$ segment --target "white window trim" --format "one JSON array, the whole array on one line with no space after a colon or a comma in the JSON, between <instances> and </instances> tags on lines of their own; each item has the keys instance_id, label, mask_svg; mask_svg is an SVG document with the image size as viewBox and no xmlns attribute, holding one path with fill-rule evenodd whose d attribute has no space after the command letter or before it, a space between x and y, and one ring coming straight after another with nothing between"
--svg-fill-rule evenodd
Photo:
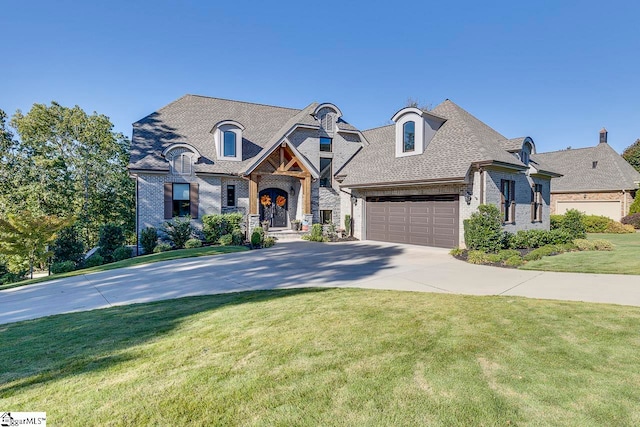
<instances>
[{"instance_id":1,"label":"white window trim","mask_svg":"<svg viewBox=\"0 0 640 427\"><path fill-rule=\"evenodd\" d=\"M420 110L412 108L407 108L405 112L398 117L394 116L396 132L396 151L395 155L397 158L417 155L421 155L424 151L425 147L425 121L421 114L413 110ZM414 150L404 152L404 124L411 121L415 122Z\"/></svg>"},{"instance_id":2,"label":"white window trim","mask_svg":"<svg viewBox=\"0 0 640 427\"><path fill-rule=\"evenodd\" d=\"M244 126L237 122L228 120L217 123L212 130L214 137L214 141L216 149L216 153L219 160L232 161L242 161L243 157L242 146L243 146L242 142ZM236 151L235 156L224 156L224 132L233 132L236 136Z\"/></svg>"}]
</instances>

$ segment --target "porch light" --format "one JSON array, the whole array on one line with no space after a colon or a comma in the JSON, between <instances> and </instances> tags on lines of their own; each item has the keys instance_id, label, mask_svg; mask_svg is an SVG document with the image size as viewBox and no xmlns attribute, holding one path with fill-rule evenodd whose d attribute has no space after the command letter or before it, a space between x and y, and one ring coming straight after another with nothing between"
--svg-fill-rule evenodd
<instances>
[{"instance_id":1,"label":"porch light","mask_svg":"<svg viewBox=\"0 0 640 427\"><path fill-rule=\"evenodd\" d=\"M464 197L465 197L465 202L466 200L467 205L470 205L472 198L472 194L468 191L467 191Z\"/></svg>"}]
</instances>

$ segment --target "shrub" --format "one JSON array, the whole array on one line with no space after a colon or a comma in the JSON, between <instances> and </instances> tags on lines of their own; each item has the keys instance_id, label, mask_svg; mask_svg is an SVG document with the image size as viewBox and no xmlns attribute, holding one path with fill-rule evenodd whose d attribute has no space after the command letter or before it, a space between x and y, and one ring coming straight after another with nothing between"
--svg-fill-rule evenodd
<instances>
[{"instance_id":1,"label":"shrub","mask_svg":"<svg viewBox=\"0 0 640 427\"><path fill-rule=\"evenodd\" d=\"M202 247L202 242L200 239L194 238L189 238L185 243L185 248L195 248Z\"/></svg>"},{"instance_id":2,"label":"shrub","mask_svg":"<svg viewBox=\"0 0 640 427\"><path fill-rule=\"evenodd\" d=\"M613 250L613 245L610 241L602 239L596 239L591 241L593 242L594 250L601 251L609 251Z\"/></svg>"},{"instance_id":3,"label":"shrub","mask_svg":"<svg viewBox=\"0 0 640 427\"><path fill-rule=\"evenodd\" d=\"M66 261L72 261L78 268L83 262L85 249L77 228L75 227L69 227L60 231L53 244L53 263L60 263Z\"/></svg>"},{"instance_id":4,"label":"shrub","mask_svg":"<svg viewBox=\"0 0 640 427\"><path fill-rule=\"evenodd\" d=\"M636 193L634 200L631 205L629 209L629 214L636 214L640 213L640 191L639 189Z\"/></svg>"},{"instance_id":5,"label":"shrub","mask_svg":"<svg viewBox=\"0 0 640 427\"><path fill-rule=\"evenodd\" d=\"M485 251L479 250L471 250L468 252L468 256L467 260L469 263L476 264L484 264L488 261L487 254Z\"/></svg>"},{"instance_id":6,"label":"shrub","mask_svg":"<svg viewBox=\"0 0 640 427\"><path fill-rule=\"evenodd\" d=\"M154 247L153 252L154 253L159 253L169 251L173 248L172 247L170 244L164 242L160 242Z\"/></svg>"},{"instance_id":7,"label":"shrub","mask_svg":"<svg viewBox=\"0 0 640 427\"><path fill-rule=\"evenodd\" d=\"M113 253L115 249L124 245L125 243L125 237L124 232L121 226L111 223L109 223L100 227L98 247L100 247L99 254L104 258L104 262L113 262Z\"/></svg>"},{"instance_id":8,"label":"shrub","mask_svg":"<svg viewBox=\"0 0 640 427\"><path fill-rule=\"evenodd\" d=\"M76 263L73 261L70 260L66 261L54 262L51 266L50 270L52 274L58 274L73 271L76 269Z\"/></svg>"},{"instance_id":9,"label":"shrub","mask_svg":"<svg viewBox=\"0 0 640 427\"><path fill-rule=\"evenodd\" d=\"M571 209L566 212L564 216L561 224L561 228L569 232L573 239L584 239L586 236L585 228L582 219L585 215L575 209Z\"/></svg>"},{"instance_id":10,"label":"shrub","mask_svg":"<svg viewBox=\"0 0 640 427\"><path fill-rule=\"evenodd\" d=\"M152 253L154 249L158 242L158 233L156 228L152 227L145 227L141 232L140 241L144 254L148 254Z\"/></svg>"},{"instance_id":11,"label":"shrub","mask_svg":"<svg viewBox=\"0 0 640 427\"><path fill-rule=\"evenodd\" d=\"M555 245L548 245L537 248L525 255L524 260L527 261L538 260L544 256L548 256L554 254L556 254L560 252L559 248Z\"/></svg>"},{"instance_id":12,"label":"shrub","mask_svg":"<svg viewBox=\"0 0 640 427\"><path fill-rule=\"evenodd\" d=\"M550 215L550 229L553 230L561 228L564 217L563 215Z\"/></svg>"},{"instance_id":13,"label":"shrub","mask_svg":"<svg viewBox=\"0 0 640 427\"><path fill-rule=\"evenodd\" d=\"M548 243L558 245L568 244L572 244L573 241L573 237L570 231L563 229L555 229L550 231L549 232L549 236Z\"/></svg>"},{"instance_id":14,"label":"shrub","mask_svg":"<svg viewBox=\"0 0 640 427\"><path fill-rule=\"evenodd\" d=\"M203 230L206 241L212 243L218 241L222 235L231 234L236 230L241 230L241 226L243 219L243 215L239 213L231 213L227 214L218 214L206 215L202 217L203 225Z\"/></svg>"},{"instance_id":15,"label":"shrub","mask_svg":"<svg viewBox=\"0 0 640 427\"><path fill-rule=\"evenodd\" d=\"M640 229L640 213L633 213L622 218L621 223L627 225L631 225L636 229ZM640 191L638 191L638 194L640 194Z\"/></svg>"},{"instance_id":16,"label":"shrub","mask_svg":"<svg viewBox=\"0 0 640 427\"><path fill-rule=\"evenodd\" d=\"M524 261L520 255L515 255L506 259L504 263L506 266L515 267L519 266L524 264Z\"/></svg>"},{"instance_id":17,"label":"shrub","mask_svg":"<svg viewBox=\"0 0 640 427\"><path fill-rule=\"evenodd\" d=\"M515 233L512 238L510 243L510 247L513 248L523 249L528 248L536 248L550 243L551 237L550 232L543 230L539 230L535 229L533 230L520 230Z\"/></svg>"},{"instance_id":18,"label":"shrub","mask_svg":"<svg viewBox=\"0 0 640 427\"><path fill-rule=\"evenodd\" d=\"M219 239L219 244L223 246L227 246L232 245L233 241L233 237L232 234L223 234Z\"/></svg>"},{"instance_id":19,"label":"shrub","mask_svg":"<svg viewBox=\"0 0 640 427\"><path fill-rule=\"evenodd\" d=\"M634 233L635 229L633 225L623 224L619 222L615 221L611 221L608 225L607 229L605 231L606 233L619 234Z\"/></svg>"},{"instance_id":20,"label":"shrub","mask_svg":"<svg viewBox=\"0 0 640 427\"><path fill-rule=\"evenodd\" d=\"M576 239L575 238L574 243L578 251L587 251L594 250L595 246L592 241L590 241L586 239Z\"/></svg>"},{"instance_id":21,"label":"shrub","mask_svg":"<svg viewBox=\"0 0 640 427\"><path fill-rule=\"evenodd\" d=\"M191 216L187 216L183 218L175 218L174 220L163 223L161 230L176 249L183 249L187 240L191 238L193 234L193 228L191 224Z\"/></svg>"},{"instance_id":22,"label":"shrub","mask_svg":"<svg viewBox=\"0 0 640 427\"><path fill-rule=\"evenodd\" d=\"M105 259L98 253L94 253L93 255L84 261L84 266L87 267L93 267L97 266L102 265L105 263Z\"/></svg>"},{"instance_id":23,"label":"shrub","mask_svg":"<svg viewBox=\"0 0 640 427\"><path fill-rule=\"evenodd\" d=\"M449 254L453 256L459 256L463 254L465 250L458 247L457 247L450 250Z\"/></svg>"},{"instance_id":24,"label":"shrub","mask_svg":"<svg viewBox=\"0 0 640 427\"><path fill-rule=\"evenodd\" d=\"M133 252L132 249L126 246L122 246L117 248L116 248L113 253L113 257L114 261L119 261L131 258L133 256Z\"/></svg>"},{"instance_id":25,"label":"shrub","mask_svg":"<svg viewBox=\"0 0 640 427\"><path fill-rule=\"evenodd\" d=\"M303 236L306 240L318 242L324 242L325 240L323 234L323 228L322 224L317 223L312 225L311 233L306 236Z\"/></svg>"},{"instance_id":26,"label":"shrub","mask_svg":"<svg viewBox=\"0 0 640 427\"><path fill-rule=\"evenodd\" d=\"M351 235L351 226L352 220L350 215L348 213L345 217L344 227L346 231L349 236Z\"/></svg>"},{"instance_id":27,"label":"shrub","mask_svg":"<svg viewBox=\"0 0 640 427\"><path fill-rule=\"evenodd\" d=\"M464 221L464 229L465 243L469 249L489 251L495 252L501 248L503 238L503 234L501 226L500 212L496 206L492 205L480 205L477 212L473 213L470 218Z\"/></svg>"},{"instance_id":28,"label":"shrub","mask_svg":"<svg viewBox=\"0 0 640 427\"><path fill-rule=\"evenodd\" d=\"M498 256L500 257L500 261L506 261L506 260L515 256L520 257L520 252L514 249L506 249L498 252Z\"/></svg>"},{"instance_id":29,"label":"shrub","mask_svg":"<svg viewBox=\"0 0 640 427\"><path fill-rule=\"evenodd\" d=\"M264 248L268 248L274 246L276 242L275 238L274 238L270 236L266 236L263 242L263 246Z\"/></svg>"},{"instance_id":30,"label":"shrub","mask_svg":"<svg viewBox=\"0 0 640 427\"><path fill-rule=\"evenodd\" d=\"M502 259L498 253L490 253L486 255L486 261L490 263L499 263L503 260Z\"/></svg>"},{"instance_id":31,"label":"shrub","mask_svg":"<svg viewBox=\"0 0 640 427\"><path fill-rule=\"evenodd\" d=\"M262 228L258 227L253 230L253 231L251 235L251 239L250 239L252 247L260 247L262 244L264 240L264 231Z\"/></svg>"},{"instance_id":32,"label":"shrub","mask_svg":"<svg viewBox=\"0 0 640 427\"><path fill-rule=\"evenodd\" d=\"M237 246L243 244L244 240L244 234L240 229L236 229L231 233L232 237L232 243Z\"/></svg>"},{"instance_id":33,"label":"shrub","mask_svg":"<svg viewBox=\"0 0 640 427\"><path fill-rule=\"evenodd\" d=\"M582 218L582 222L587 233L605 233L609 225L613 220L609 218L604 216L592 215L584 215Z\"/></svg>"}]
</instances>

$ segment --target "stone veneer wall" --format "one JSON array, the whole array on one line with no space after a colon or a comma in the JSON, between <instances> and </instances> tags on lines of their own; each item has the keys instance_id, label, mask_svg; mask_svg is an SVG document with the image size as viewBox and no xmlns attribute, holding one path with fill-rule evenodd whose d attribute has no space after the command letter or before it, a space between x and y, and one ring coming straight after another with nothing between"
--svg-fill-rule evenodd
<instances>
[{"instance_id":1,"label":"stone veneer wall","mask_svg":"<svg viewBox=\"0 0 640 427\"><path fill-rule=\"evenodd\" d=\"M629 208L633 202L634 196L633 192L612 191L610 192L568 193L551 193L551 214L555 215L557 206L556 205L558 201L620 201L620 219L628 214Z\"/></svg>"}]
</instances>

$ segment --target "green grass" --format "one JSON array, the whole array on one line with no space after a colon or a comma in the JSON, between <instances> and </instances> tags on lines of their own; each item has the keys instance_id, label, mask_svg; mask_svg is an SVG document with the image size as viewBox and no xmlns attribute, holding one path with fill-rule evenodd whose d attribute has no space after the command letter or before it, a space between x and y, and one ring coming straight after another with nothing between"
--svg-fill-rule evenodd
<instances>
[{"instance_id":1,"label":"green grass","mask_svg":"<svg viewBox=\"0 0 640 427\"><path fill-rule=\"evenodd\" d=\"M482 297L350 289L305 289L255 292L191 298L76 313L0 326L0 402L4 411L46 411L50 425L162 425L183 422L193 425L256 425L468 426L545 425L563 426L640 425L640 365L640 308L506 297Z\"/></svg>"},{"instance_id":2,"label":"green grass","mask_svg":"<svg viewBox=\"0 0 640 427\"><path fill-rule=\"evenodd\" d=\"M248 250L245 246L207 246L198 248L167 251L159 253L140 256L116 262L79 270L48 276L25 280L18 282L0 285L0 290L23 286L61 278L74 276L132 266L176 259L214 255L237 252Z\"/></svg>"},{"instance_id":3,"label":"green grass","mask_svg":"<svg viewBox=\"0 0 640 427\"><path fill-rule=\"evenodd\" d=\"M531 270L612 274L623 274L640 275L640 233L630 234L589 234L587 239L604 239L610 241L615 245L613 251L593 251L571 252L549 257L544 257L540 260L529 262L521 268Z\"/></svg>"}]
</instances>

